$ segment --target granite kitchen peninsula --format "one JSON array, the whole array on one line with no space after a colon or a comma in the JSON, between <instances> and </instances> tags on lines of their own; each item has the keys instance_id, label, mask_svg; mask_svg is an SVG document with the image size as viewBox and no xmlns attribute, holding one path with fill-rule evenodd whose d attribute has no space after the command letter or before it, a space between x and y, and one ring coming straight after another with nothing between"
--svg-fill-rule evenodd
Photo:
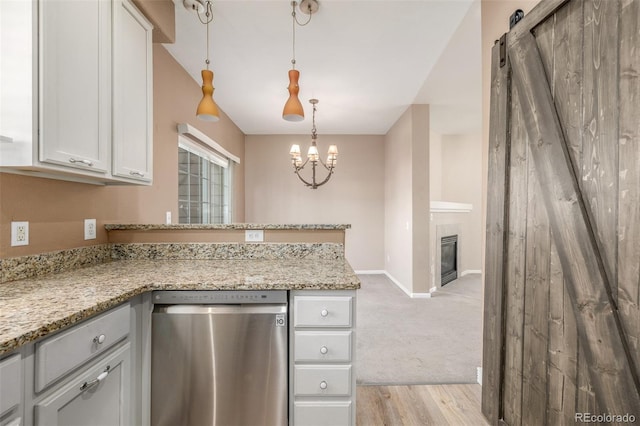
<instances>
[{"instance_id":1,"label":"granite kitchen peninsula","mask_svg":"<svg viewBox=\"0 0 640 426\"><path fill-rule=\"evenodd\" d=\"M284 291L288 313L288 424L303 424L319 415L334 424L355 424L355 323L356 291L361 284L344 256L344 232L350 225L274 225L234 224L230 225L107 225L110 240L107 244L33 256L0 260L2 270L0 291L0 425L21 418L23 424L44 424L66 419L79 421L96 407L109 406L98 411L105 421L116 420L123 424L150 424L153 291L167 290L238 291L243 295L258 291ZM263 242L243 242L246 231L262 231Z\"/></svg>"}]
</instances>

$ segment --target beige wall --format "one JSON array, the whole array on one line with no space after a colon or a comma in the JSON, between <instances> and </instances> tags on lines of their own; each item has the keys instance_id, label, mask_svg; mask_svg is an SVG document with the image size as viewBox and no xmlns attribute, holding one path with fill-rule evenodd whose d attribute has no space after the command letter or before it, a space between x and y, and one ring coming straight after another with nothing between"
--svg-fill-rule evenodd
<instances>
[{"instance_id":1,"label":"beige wall","mask_svg":"<svg viewBox=\"0 0 640 426\"><path fill-rule=\"evenodd\" d=\"M384 240L383 236L384 222L384 136L318 135L319 151L324 158L330 143L338 146L339 154L336 171L328 183L314 190L304 186L294 173L290 161L289 150L293 143L299 144L304 155L311 141L310 135L258 135L245 137L245 183L246 221L261 223L345 223L353 225L346 232L346 258L355 270L382 270L384 266L383 260ZM322 179L327 174L323 168L317 174ZM305 170L302 176L309 176L310 171Z\"/></svg>"},{"instance_id":2,"label":"beige wall","mask_svg":"<svg viewBox=\"0 0 640 426\"><path fill-rule=\"evenodd\" d=\"M474 209L469 213L456 213L455 217L462 226L462 232L464 240L461 244L461 271L479 271L483 269L481 256L482 244L482 236L484 227L482 221L482 163L480 162L482 146L479 134L468 134L464 135L443 135L442 154L442 163L448 166L443 169L442 182L443 201L447 201L472 204Z\"/></svg>"},{"instance_id":3,"label":"beige wall","mask_svg":"<svg viewBox=\"0 0 640 426\"><path fill-rule=\"evenodd\" d=\"M385 226L384 230L385 240L385 269L408 293L423 293L428 291L430 279L429 264L429 163L429 107L425 105L411 105L385 136Z\"/></svg>"},{"instance_id":4,"label":"beige wall","mask_svg":"<svg viewBox=\"0 0 640 426\"><path fill-rule=\"evenodd\" d=\"M244 135L223 113L218 123L206 123L195 119L195 109L201 97L200 87L168 53L161 45L154 45L154 184L148 187L134 186L100 186L0 173L0 257L4 258L103 243L108 240L102 224L113 222L138 223L164 223L166 211L171 211L175 222L178 216L177 203L177 123L188 122L204 132L241 159L241 163L235 170L234 221L244 222ZM10 221L30 221L30 246L10 247ZM83 241L83 222L85 218L97 218L98 234L96 240Z\"/></svg>"},{"instance_id":5,"label":"beige wall","mask_svg":"<svg viewBox=\"0 0 640 426\"><path fill-rule=\"evenodd\" d=\"M442 135L432 131L430 133L429 144L430 142L429 165L430 197L431 201L443 201L442 192Z\"/></svg>"}]
</instances>

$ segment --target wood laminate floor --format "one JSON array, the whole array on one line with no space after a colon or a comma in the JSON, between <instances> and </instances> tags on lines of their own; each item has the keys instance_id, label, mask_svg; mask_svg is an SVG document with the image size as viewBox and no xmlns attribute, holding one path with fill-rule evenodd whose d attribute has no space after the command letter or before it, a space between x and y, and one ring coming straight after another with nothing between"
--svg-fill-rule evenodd
<instances>
[{"instance_id":1,"label":"wood laminate floor","mask_svg":"<svg viewBox=\"0 0 640 426\"><path fill-rule=\"evenodd\" d=\"M454 384L450 385L411 385L389 386L357 386L357 426L410 426L431 425L476 426L489 425L481 413L481 387L477 384Z\"/></svg>"}]
</instances>

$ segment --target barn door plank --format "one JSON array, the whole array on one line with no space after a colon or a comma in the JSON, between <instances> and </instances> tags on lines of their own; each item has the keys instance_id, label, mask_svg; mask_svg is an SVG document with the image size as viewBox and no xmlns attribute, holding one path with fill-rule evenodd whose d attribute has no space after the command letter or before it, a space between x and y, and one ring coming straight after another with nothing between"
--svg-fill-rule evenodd
<instances>
[{"instance_id":1,"label":"barn door plank","mask_svg":"<svg viewBox=\"0 0 640 426\"><path fill-rule=\"evenodd\" d=\"M552 288L550 296L552 305L552 321L550 325L550 424L573 424L575 412L598 412L595 406L595 397L592 391L584 354L579 349L575 316L565 285L555 244L552 251ZM584 0L574 0L567 3L555 13L553 53L555 59L552 86L552 92L556 108L566 139L567 151L576 176L581 176L583 151L582 137L583 131L583 49L577 47L583 45L584 27Z\"/></svg>"},{"instance_id":2,"label":"barn door plank","mask_svg":"<svg viewBox=\"0 0 640 426\"><path fill-rule=\"evenodd\" d=\"M617 300L617 246L618 148L616 142L618 138L618 38L619 1L584 0L584 61L583 90L590 96L585 96L583 104L583 154L580 186L597 238L614 299Z\"/></svg>"},{"instance_id":3,"label":"barn door plank","mask_svg":"<svg viewBox=\"0 0 640 426\"><path fill-rule=\"evenodd\" d=\"M527 219L526 254L526 287L525 291L523 367L522 388L522 424L527 426L542 425L546 424L547 399L548 395L547 384L549 297L550 253L550 235L549 224L538 182L535 163L530 160L529 165L528 193L529 197Z\"/></svg>"},{"instance_id":4,"label":"barn door plank","mask_svg":"<svg viewBox=\"0 0 640 426\"><path fill-rule=\"evenodd\" d=\"M527 14L525 18L512 28L509 33L510 37L510 42L514 41L523 34L527 34L551 16L558 10L571 0L544 0L546 1L541 1Z\"/></svg>"},{"instance_id":5,"label":"barn door plank","mask_svg":"<svg viewBox=\"0 0 640 426\"><path fill-rule=\"evenodd\" d=\"M631 349L637 368L640 368L640 224L640 51L640 1L625 0L622 4L620 19L620 62L619 71L620 75L619 86L620 97L619 120L619 201L618 270L618 300L623 324L628 336Z\"/></svg>"},{"instance_id":6,"label":"barn door plank","mask_svg":"<svg viewBox=\"0 0 640 426\"><path fill-rule=\"evenodd\" d=\"M616 309L612 302L608 280L585 207L573 169L569 161L563 134L533 35L525 32L511 43L509 51L514 83L517 88L529 136L532 159L535 164L558 253L565 276L565 282L575 310L579 338L584 347L584 351L599 405L618 412L640 414L640 396L635 368L629 361L628 345L621 330Z\"/></svg>"},{"instance_id":7,"label":"barn door plank","mask_svg":"<svg viewBox=\"0 0 640 426\"><path fill-rule=\"evenodd\" d=\"M504 281L508 284L505 290L505 347L503 395L503 417L506 423L513 426L522 425L522 393L525 296L526 246L528 195L528 138L523 122L521 110L517 102L511 102L510 145L508 209L509 213L507 250L509 257ZM512 86L511 96L512 100L517 96Z\"/></svg>"},{"instance_id":8,"label":"barn door plank","mask_svg":"<svg viewBox=\"0 0 640 426\"><path fill-rule=\"evenodd\" d=\"M508 190L508 172L509 144L508 135L509 97L508 66L500 67L500 47L497 43L492 50L490 126L488 162L488 183L487 206L485 273L484 321L483 342L483 377L482 412L492 424L497 424L502 417L501 403L502 399L501 388L503 373L503 352L502 347L504 335L503 313L504 287L504 266L508 260L505 250L505 230L508 225L508 214L505 196Z\"/></svg>"},{"instance_id":9,"label":"barn door plank","mask_svg":"<svg viewBox=\"0 0 640 426\"><path fill-rule=\"evenodd\" d=\"M555 244L552 237L550 269L550 296L549 357L549 395L547 420L549 425L571 424L575 421L574 414L576 410L576 389L578 346L576 323L572 305L564 283L564 276Z\"/></svg>"},{"instance_id":10,"label":"barn door plank","mask_svg":"<svg viewBox=\"0 0 640 426\"><path fill-rule=\"evenodd\" d=\"M583 49L575 47L583 45L583 9L584 1L573 1L569 2L555 14L554 40L553 51L555 57L561 59L554 62L553 96L560 121L562 123L568 150L576 176L580 176L582 168L583 96Z\"/></svg>"}]
</instances>

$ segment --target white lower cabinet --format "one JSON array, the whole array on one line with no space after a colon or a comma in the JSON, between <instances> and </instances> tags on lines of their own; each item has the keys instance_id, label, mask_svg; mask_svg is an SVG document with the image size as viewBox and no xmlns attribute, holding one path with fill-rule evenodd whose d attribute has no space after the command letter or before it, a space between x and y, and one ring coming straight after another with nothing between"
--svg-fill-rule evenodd
<instances>
[{"instance_id":1,"label":"white lower cabinet","mask_svg":"<svg viewBox=\"0 0 640 426\"><path fill-rule=\"evenodd\" d=\"M294 417L296 420L296 424L300 424L314 426L330 426L351 424L352 420L352 404L350 401L342 402L338 401L332 402L324 402L318 401L300 402L296 401L294 404Z\"/></svg>"},{"instance_id":2,"label":"white lower cabinet","mask_svg":"<svg viewBox=\"0 0 640 426\"><path fill-rule=\"evenodd\" d=\"M34 405L35 425L131 425L130 404L131 377L130 366L131 355L130 346L128 342L111 352L108 356L97 361L88 369L59 385L46 397Z\"/></svg>"},{"instance_id":3,"label":"white lower cabinet","mask_svg":"<svg viewBox=\"0 0 640 426\"><path fill-rule=\"evenodd\" d=\"M5 426L18 426L22 424L22 363L21 354L19 353L10 356L0 361L0 425Z\"/></svg>"},{"instance_id":4,"label":"white lower cabinet","mask_svg":"<svg viewBox=\"0 0 640 426\"><path fill-rule=\"evenodd\" d=\"M355 375L355 291L292 291L290 303L293 319L290 331L292 363L290 373L290 424L297 426L342 426L355 425L355 398L356 394Z\"/></svg>"},{"instance_id":5,"label":"white lower cabinet","mask_svg":"<svg viewBox=\"0 0 640 426\"><path fill-rule=\"evenodd\" d=\"M0 360L0 426L62 425L66 426L77 425L87 426L98 425L136 425L144 423L142 410L148 408L141 394L147 389L142 385L148 376L137 372L144 369L144 358L142 347L148 325L144 319L143 309L151 305L142 303L142 297L137 297L114 308L58 332L39 341L24 346L14 353Z\"/></svg>"}]
</instances>

